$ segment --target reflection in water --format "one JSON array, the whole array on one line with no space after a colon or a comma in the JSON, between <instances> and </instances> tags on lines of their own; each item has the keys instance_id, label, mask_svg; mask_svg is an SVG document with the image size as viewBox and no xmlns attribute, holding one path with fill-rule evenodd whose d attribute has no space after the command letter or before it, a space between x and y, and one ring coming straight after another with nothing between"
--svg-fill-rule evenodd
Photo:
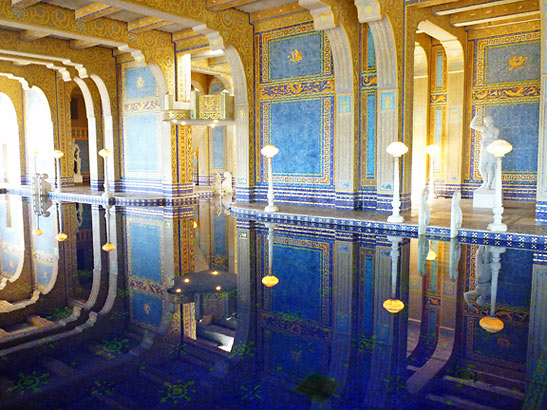
<instances>
[{"instance_id":1,"label":"reflection in water","mask_svg":"<svg viewBox=\"0 0 547 410\"><path fill-rule=\"evenodd\" d=\"M480 408L542 408L545 382L545 301L547 285L547 258L541 253L508 247L440 241L422 236L418 239L336 229L332 227L261 223L241 218L236 222L222 205L201 202L194 208L115 208L67 203L50 208L51 216L40 215L41 236L28 235L38 224L24 199L3 196L1 204L0 349L0 408L61 408L311 409ZM30 296L35 287L41 298L33 304L8 313L6 306ZM503 328L493 332L483 318L503 320ZM262 283L270 275L279 281L271 288ZM61 230L68 236L63 243L54 239ZM387 311L386 300L401 302ZM108 242L114 246L110 253L101 250ZM43 271L50 282L38 282Z\"/></svg>"}]
</instances>

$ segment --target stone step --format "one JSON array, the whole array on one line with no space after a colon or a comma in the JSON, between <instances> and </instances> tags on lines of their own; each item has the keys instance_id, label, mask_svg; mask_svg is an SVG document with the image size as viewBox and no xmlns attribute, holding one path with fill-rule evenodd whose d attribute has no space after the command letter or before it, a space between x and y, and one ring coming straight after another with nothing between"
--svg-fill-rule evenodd
<instances>
[{"instance_id":1,"label":"stone step","mask_svg":"<svg viewBox=\"0 0 547 410\"><path fill-rule=\"evenodd\" d=\"M427 394L426 399L437 404L444 405L443 408L447 409L452 408L468 410L499 410L506 409L500 408L492 407L470 401L457 396L449 395L443 395ZM436 406L434 407L438 410L443 409Z\"/></svg>"},{"instance_id":2,"label":"stone step","mask_svg":"<svg viewBox=\"0 0 547 410\"><path fill-rule=\"evenodd\" d=\"M524 393L478 380L462 379L450 376L444 376L440 381L440 386L442 391L452 395L470 400L477 403L481 403L488 406L511 409L520 409L524 400Z\"/></svg>"},{"instance_id":3,"label":"stone step","mask_svg":"<svg viewBox=\"0 0 547 410\"><path fill-rule=\"evenodd\" d=\"M63 378L69 378L73 376L77 373L77 370L69 366L61 361L56 359L49 358L42 361L42 366L53 374Z\"/></svg>"}]
</instances>

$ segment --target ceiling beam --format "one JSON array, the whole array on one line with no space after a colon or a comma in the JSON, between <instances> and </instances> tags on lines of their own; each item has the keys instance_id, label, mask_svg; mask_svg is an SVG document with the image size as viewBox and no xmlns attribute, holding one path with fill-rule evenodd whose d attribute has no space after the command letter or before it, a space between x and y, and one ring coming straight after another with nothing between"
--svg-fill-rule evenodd
<instances>
[{"instance_id":1,"label":"ceiling beam","mask_svg":"<svg viewBox=\"0 0 547 410\"><path fill-rule=\"evenodd\" d=\"M24 30L20 33L20 40L23 41L31 41L39 39L47 36L49 34L48 33L44 31Z\"/></svg>"},{"instance_id":2,"label":"ceiling beam","mask_svg":"<svg viewBox=\"0 0 547 410\"><path fill-rule=\"evenodd\" d=\"M296 1L295 3L291 3L281 6L274 7L269 9L262 10L250 13L250 20L251 24L252 24L258 21L285 16L296 13L301 12L308 11L301 6Z\"/></svg>"},{"instance_id":3,"label":"ceiling beam","mask_svg":"<svg viewBox=\"0 0 547 410\"><path fill-rule=\"evenodd\" d=\"M229 8L233 8L255 2L258 0L207 0L206 7L210 10L215 11L224 10Z\"/></svg>"},{"instance_id":4,"label":"ceiling beam","mask_svg":"<svg viewBox=\"0 0 547 410\"><path fill-rule=\"evenodd\" d=\"M541 20L541 15L540 14L536 15L530 16L521 17L523 16L508 19L499 21L488 22L488 23L469 26L468 32L470 30L480 30L491 29L496 27L500 27L510 25L516 25L528 23L537 23L538 27L536 29L540 30L539 24Z\"/></svg>"},{"instance_id":5,"label":"ceiling beam","mask_svg":"<svg viewBox=\"0 0 547 410\"><path fill-rule=\"evenodd\" d=\"M98 18L106 16L117 12L122 9L103 3L96 2L75 10L75 16L76 20L85 22L94 20Z\"/></svg>"},{"instance_id":6,"label":"ceiling beam","mask_svg":"<svg viewBox=\"0 0 547 410\"><path fill-rule=\"evenodd\" d=\"M467 26L509 19L517 17L524 17L539 14L539 5L537 0L527 0L520 2L507 4L499 6L491 7L454 14L450 16L450 23L455 27Z\"/></svg>"},{"instance_id":7,"label":"ceiling beam","mask_svg":"<svg viewBox=\"0 0 547 410\"><path fill-rule=\"evenodd\" d=\"M174 23L157 17L145 17L129 22L127 27L129 32L138 33L160 28Z\"/></svg>"},{"instance_id":8,"label":"ceiling beam","mask_svg":"<svg viewBox=\"0 0 547 410\"><path fill-rule=\"evenodd\" d=\"M437 6L432 9L433 14L439 16L443 15L447 15L469 11L513 3L520 2L524 0L485 0L481 1L473 0L464 0L450 6L447 5Z\"/></svg>"},{"instance_id":9,"label":"ceiling beam","mask_svg":"<svg viewBox=\"0 0 547 410\"><path fill-rule=\"evenodd\" d=\"M11 5L14 7L24 8L27 7L34 5L40 2L42 0L11 0Z\"/></svg>"},{"instance_id":10,"label":"ceiling beam","mask_svg":"<svg viewBox=\"0 0 547 410\"><path fill-rule=\"evenodd\" d=\"M99 45L98 44L98 43L86 41L84 40L70 40L70 48L78 50L85 49Z\"/></svg>"}]
</instances>

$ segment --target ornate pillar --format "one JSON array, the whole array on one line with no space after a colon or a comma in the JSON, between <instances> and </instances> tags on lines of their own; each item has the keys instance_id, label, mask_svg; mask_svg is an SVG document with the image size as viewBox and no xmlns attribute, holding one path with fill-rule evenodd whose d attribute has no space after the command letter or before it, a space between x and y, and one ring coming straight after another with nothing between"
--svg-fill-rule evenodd
<instances>
[{"instance_id":1,"label":"ornate pillar","mask_svg":"<svg viewBox=\"0 0 547 410\"><path fill-rule=\"evenodd\" d=\"M393 159L386 151L387 145L399 139L399 121L400 117L399 96L399 86L397 74L397 64L396 47L392 27L388 17L383 15L378 0L369 1L355 0L355 5L358 11L360 23L368 23L372 34L377 55L378 91L376 147L377 159L377 211L387 213L391 212L391 202L393 194ZM403 211L409 208L409 194L404 188L401 197ZM402 184L405 188L409 184Z\"/></svg>"},{"instance_id":2,"label":"ornate pillar","mask_svg":"<svg viewBox=\"0 0 547 410\"><path fill-rule=\"evenodd\" d=\"M540 107L539 130L537 180L536 218L536 223L543 224L547 224L547 123L546 119L547 115L547 26L547 1L540 1L541 21L541 88Z\"/></svg>"}]
</instances>

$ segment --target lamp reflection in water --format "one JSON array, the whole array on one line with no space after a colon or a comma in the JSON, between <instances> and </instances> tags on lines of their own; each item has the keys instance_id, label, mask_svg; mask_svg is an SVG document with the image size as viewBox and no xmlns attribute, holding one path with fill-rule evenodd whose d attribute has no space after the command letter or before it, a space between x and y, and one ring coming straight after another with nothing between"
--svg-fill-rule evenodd
<instances>
[{"instance_id":1,"label":"lamp reflection in water","mask_svg":"<svg viewBox=\"0 0 547 410\"><path fill-rule=\"evenodd\" d=\"M398 267L398 261L400 253L399 249L399 245L403 238L399 237L388 236L387 238L391 241L392 245L390 254L391 260L391 297L383 302L383 307L389 312L395 314L401 311L405 307L404 303L400 300L396 298L397 277Z\"/></svg>"},{"instance_id":2,"label":"lamp reflection in water","mask_svg":"<svg viewBox=\"0 0 547 410\"><path fill-rule=\"evenodd\" d=\"M279 152L278 148L272 145L265 145L261 150L261 154L265 157L267 161L268 183L268 192L267 194L268 204L263 211L271 213L279 211L278 209L274 204L273 177L272 172L272 160L275 155Z\"/></svg>"},{"instance_id":3,"label":"lamp reflection in water","mask_svg":"<svg viewBox=\"0 0 547 410\"><path fill-rule=\"evenodd\" d=\"M490 264L491 274L491 292L490 311L488 316L482 318L479 323L482 328L488 332L493 333L500 332L504 327L504 323L495 314L499 271L501 267L500 258L502 253L505 252L505 248L495 247L490 247L490 252L492 256L492 260Z\"/></svg>"},{"instance_id":4,"label":"lamp reflection in water","mask_svg":"<svg viewBox=\"0 0 547 410\"><path fill-rule=\"evenodd\" d=\"M106 230L106 237L107 243L105 243L102 247L103 251L109 252L115 249L116 248L114 244L110 241L110 210L112 206L113 205L106 205L104 206L105 210Z\"/></svg>"},{"instance_id":5,"label":"lamp reflection in water","mask_svg":"<svg viewBox=\"0 0 547 410\"><path fill-rule=\"evenodd\" d=\"M109 186L108 163L108 159L111 155L112 153L110 150L106 149L101 149L98 154L103 158L104 168L104 191L102 195L104 197L112 197L112 194L110 193Z\"/></svg>"},{"instance_id":6,"label":"lamp reflection in water","mask_svg":"<svg viewBox=\"0 0 547 410\"><path fill-rule=\"evenodd\" d=\"M488 225L488 230L496 232L503 232L507 231L507 225L502 222L503 207L502 194L502 158L512 150L512 145L506 141L501 139L497 139L487 146L487 150L490 154L494 155L497 159L495 187L495 202L492 210L494 215L492 223Z\"/></svg>"},{"instance_id":7,"label":"lamp reflection in water","mask_svg":"<svg viewBox=\"0 0 547 410\"><path fill-rule=\"evenodd\" d=\"M56 177L57 182L56 187L56 192L61 192L62 183L61 168L60 160L64 155L63 151L58 150L54 150L54 157L56 160L56 173L57 179Z\"/></svg>"},{"instance_id":8,"label":"lamp reflection in water","mask_svg":"<svg viewBox=\"0 0 547 410\"><path fill-rule=\"evenodd\" d=\"M402 223L404 220L403 216L400 215L400 205L401 207L400 191L399 158L403 155L408 151L408 147L402 142L397 141L388 145L386 150L389 154L393 156L394 160L394 170L393 193L392 208L393 206L392 214L388 217L387 221L393 223Z\"/></svg>"},{"instance_id":9,"label":"lamp reflection in water","mask_svg":"<svg viewBox=\"0 0 547 410\"><path fill-rule=\"evenodd\" d=\"M501 254L505 252L505 248L499 247L494 247L483 245L479 245L475 256L475 270L476 274L475 281L475 288L464 293L464 299L470 310L478 311L478 309L473 307L469 298L476 295L476 302L480 307L486 304L488 296L490 296L490 309L489 314L481 319L479 323L482 328L490 333L494 333L503 329L504 325L502 321L495 316L498 281L499 272L501 267L500 258Z\"/></svg>"},{"instance_id":10,"label":"lamp reflection in water","mask_svg":"<svg viewBox=\"0 0 547 410\"><path fill-rule=\"evenodd\" d=\"M268 227L268 250L269 254L268 257L268 266L267 275L262 278L262 282L264 286L268 287L272 287L278 284L279 281L277 277L272 274L273 256L274 231L276 225L272 223L268 223L264 224Z\"/></svg>"},{"instance_id":11,"label":"lamp reflection in water","mask_svg":"<svg viewBox=\"0 0 547 410\"><path fill-rule=\"evenodd\" d=\"M55 235L55 239L59 242L63 242L64 241L68 238L67 234L63 232L64 228L63 218L61 201L57 202L58 219L59 233Z\"/></svg>"}]
</instances>

